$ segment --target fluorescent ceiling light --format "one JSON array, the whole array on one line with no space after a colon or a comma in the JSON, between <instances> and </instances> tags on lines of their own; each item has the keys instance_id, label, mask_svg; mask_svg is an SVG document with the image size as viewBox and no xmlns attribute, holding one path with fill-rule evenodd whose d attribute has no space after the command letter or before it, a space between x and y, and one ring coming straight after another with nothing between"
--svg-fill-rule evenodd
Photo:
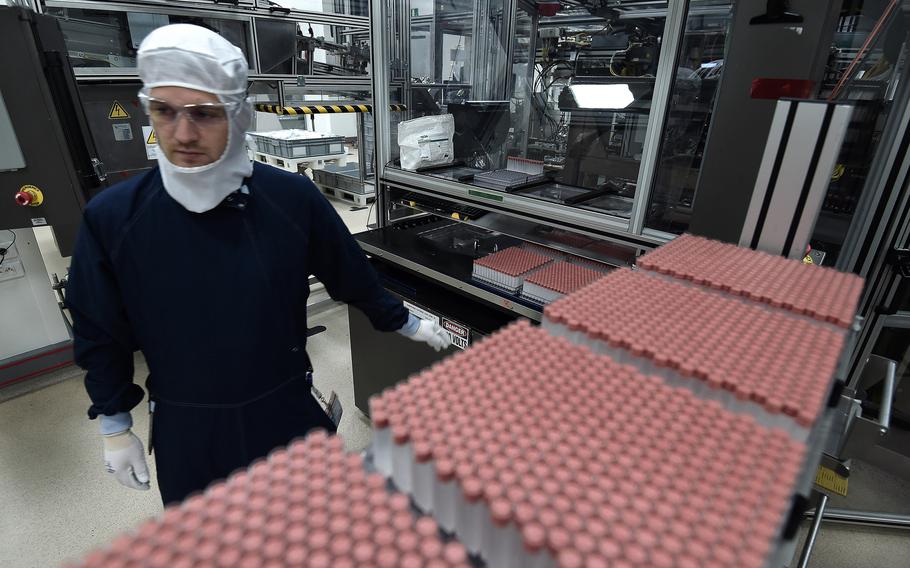
<instances>
[{"instance_id":1,"label":"fluorescent ceiling light","mask_svg":"<svg viewBox=\"0 0 910 568\"><path fill-rule=\"evenodd\" d=\"M570 84L570 89L579 108L604 109L624 109L632 103L635 98L628 84Z\"/></svg>"}]
</instances>

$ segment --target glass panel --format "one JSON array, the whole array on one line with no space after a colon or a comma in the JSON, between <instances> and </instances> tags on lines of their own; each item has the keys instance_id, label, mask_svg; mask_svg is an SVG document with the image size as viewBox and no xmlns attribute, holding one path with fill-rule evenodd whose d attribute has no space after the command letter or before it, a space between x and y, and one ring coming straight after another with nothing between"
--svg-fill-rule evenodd
<instances>
[{"instance_id":1,"label":"glass panel","mask_svg":"<svg viewBox=\"0 0 910 568\"><path fill-rule=\"evenodd\" d=\"M367 17L369 14L369 0L333 0L329 1L323 0L277 0L269 3L280 6L297 10L303 10L313 12L344 14Z\"/></svg>"},{"instance_id":2,"label":"glass panel","mask_svg":"<svg viewBox=\"0 0 910 568\"><path fill-rule=\"evenodd\" d=\"M284 157L292 158L315 157L294 165L300 173L308 174L320 185L354 193L363 193L362 179L368 178L373 170L373 147L372 132L366 133L361 131L360 120L372 120L370 113L336 113L301 115L278 115L257 111L255 124L251 132L266 135L265 139L257 136L255 159L262 162L275 164ZM371 91L364 89L336 90L322 90L285 84L284 88L285 106L342 105L371 104ZM292 133L276 134L280 130L308 131L308 133L295 132L293 138L310 141L297 143L299 147L307 146L307 150L301 150L294 156L287 156L285 152L277 152L272 140L280 140ZM270 87L278 84L258 80L251 85L251 95L256 102L277 103L277 92ZM322 140L312 140L318 136L310 133L317 133Z\"/></svg>"},{"instance_id":3,"label":"glass panel","mask_svg":"<svg viewBox=\"0 0 910 568\"><path fill-rule=\"evenodd\" d=\"M707 138L718 87L724 67L726 41L731 19L732 0L693 0L690 4L676 70L656 174L646 215L646 227L673 233L681 233L689 228L703 152Z\"/></svg>"},{"instance_id":4,"label":"glass panel","mask_svg":"<svg viewBox=\"0 0 910 568\"><path fill-rule=\"evenodd\" d=\"M275 81L267 81L258 80L249 82L248 95L254 105L259 104L278 104L279 98L279 82ZM252 131L268 130L259 127L260 117L266 116L266 113L255 113Z\"/></svg>"},{"instance_id":5,"label":"glass panel","mask_svg":"<svg viewBox=\"0 0 910 568\"><path fill-rule=\"evenodd\" d=\"M64 35L71 63L74 68L122 68L126 71L136 67L136 51L141 42L153 29L174 23L188 23L206 27L218 33L243 50L248 62L252 61L250 54L250 34L247 21L189 16L75 8L46 7L46 13L57 17Z\"/></svg>"},{"instance_id":6,"label":"glass panel","mask_svg":"<svg viewBox=\"0 0 910 568\"><path fill-rule=\"evenodd\" d=\"M255 21L260 70L264 74L294 74L294 56L297 32L297 25L291 21L256 18Z\"/></svg>"},{"instance_id":7,"label":"glass panel","mask_svg":"<svg viewBox=\"0 0 910 568\"><path fill-rule=\"evenodd\" d=\"M304 23L300 21L297 25L297 59L294 74L301 75L368 75L370 60L369 29Z\"/></svg>"},{"instance_id":8,"label":"glass panel","mask_svg":"<svg viewBox=\"0 0 910 568\"><path fill-rule=\"evenodd\" d=\"M515 14L507 14L504 0L386 0L389 4L389 32L384 38L389 56L391 102L407 100L407 112L392 117L391 167L406 169L499 191L522 192L523 197L579 207L606 214L628 218L634 198L666 16L667 2L624 2L608 9L566 8L553 17L538 17L538 6L519 2ZM411 136L398 142L399 121L424 120L410 125ZM410 31L404 44L395 30L399 24ZM398 85L399 70L406 70L406 84ZM434 125L425 123L431 116L439 116Z\"/></svg>"},{"instance_id":9,"label":"glass panel","mask_svg":"<svg viewBox=\"0 0 910 568\"><path fill-rule=\"evenodd\" d=\"M533 104L533 88L535 53L536 27L536 15L519 7L516 14L512 52L512 86L514 109L516 117L509 141L511 152L516 155L527 155L527 148L530 134L529 127Z\"/></svg>"},{"instance_id":10,"label":"glass panel","mask_svg":"<svg viewBox=\"0 0 910 568\"><path fill-rule=\"evenodd\" d=\"M819 94L820 98L855 102L854 112L810 243L813 249L825 253L824 265L832 265L836 263L867 180L869 169L877 152L892 109L907 104L894 99L907 55L907 34L910 29L910 1L900 0L892 11L888 11L889 2L844 2L844 8L838 21L824 78Z\"/></svg>"}]
</instances>

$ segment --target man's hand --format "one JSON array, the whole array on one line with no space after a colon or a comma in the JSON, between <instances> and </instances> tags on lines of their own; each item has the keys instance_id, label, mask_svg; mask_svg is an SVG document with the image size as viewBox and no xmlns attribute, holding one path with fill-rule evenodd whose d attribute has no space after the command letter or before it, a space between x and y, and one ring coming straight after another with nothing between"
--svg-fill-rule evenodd
<instances>
[{"instance_id":1,"label":"man's hand","mask_svg":"<svg viewBox=\"0 0 910 568\"><path fill-rule=\"evenodd\" d=\"M142 443L139 438L128 429L122 432L104 436L104 458L107 471L112 474L121 484L132 489L149 490L149 474Z\"/></svg>"},{"instance_id":2,"label":"man's hand","mask_svg":"<svg viewBox=\"0 0 910 568\"><path fill-rule=\"evenodd\" d=\"M438 352L447 348L451 345L451 336L446 332L437 324L428 320L421 320L417 330L413 335L408 336L411 340L426 342Z\"/></svg>"}]
</instances>

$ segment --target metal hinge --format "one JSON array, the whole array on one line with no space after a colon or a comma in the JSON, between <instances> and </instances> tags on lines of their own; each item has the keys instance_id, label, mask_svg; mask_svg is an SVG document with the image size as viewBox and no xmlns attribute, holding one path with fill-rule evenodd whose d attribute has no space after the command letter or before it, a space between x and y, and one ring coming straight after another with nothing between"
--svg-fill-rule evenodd
<instances>
[{"instance_id":1,"label":"metal hinge","mask_svg":"<svg viewBox=\"0 0 910 568\"><path fill-rule=\"evenodd\" d=\"M99 182L102 182L106 180L106 172L104 167L104 163L98 158L91 158L91 162L95 175Z\"/></svg>"}]
</instances>

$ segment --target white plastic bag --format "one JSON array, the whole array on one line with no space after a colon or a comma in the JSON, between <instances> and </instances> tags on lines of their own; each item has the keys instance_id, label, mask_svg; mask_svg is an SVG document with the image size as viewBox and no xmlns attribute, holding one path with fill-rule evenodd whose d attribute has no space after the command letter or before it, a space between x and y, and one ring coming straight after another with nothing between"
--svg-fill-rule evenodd
<instances>
[{"instance_id":1,"label":"white plastic bag","mask_svg":"<svg viewBox=\"0 0 910 568\"><path fill-rule=\"evenodd\" d=\"M415 170L419 168L449 164L454 161L454 117L450 114L444 115L428 116L402 122L398 126L398 141L400 152L401 168L408 170Z\"/></svg>"}]
</instances>

